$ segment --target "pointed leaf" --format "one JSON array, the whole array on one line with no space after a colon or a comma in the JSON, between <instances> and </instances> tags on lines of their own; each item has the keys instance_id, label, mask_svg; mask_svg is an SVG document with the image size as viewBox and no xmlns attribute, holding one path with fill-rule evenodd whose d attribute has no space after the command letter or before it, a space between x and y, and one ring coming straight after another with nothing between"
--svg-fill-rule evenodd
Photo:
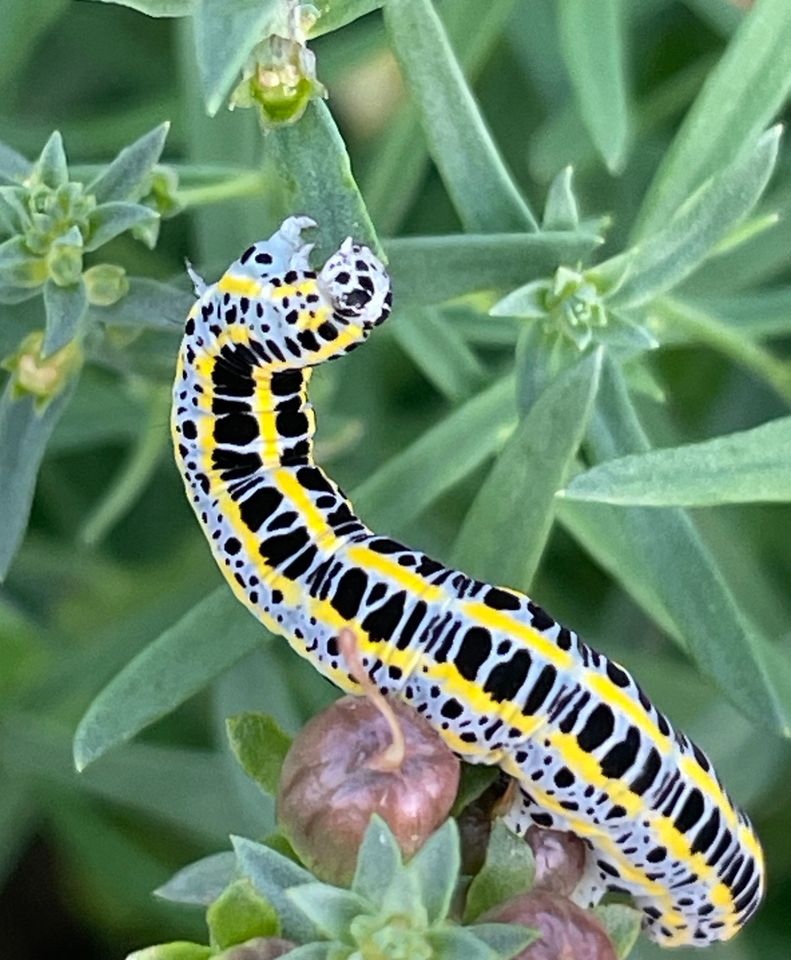
<instances>
[{"instance_id":1,"label":"pointed leaf","mask_svg":"<svg viewBox=\"0 0 791 960\"><path fill-rule=\"evenodd\" d=\"M352 173L348 153L330 111L322 101L313 100L298 123L274 130L269 137L277 169L282 182L288 208L311 217L319 224L316 258L320 259L333 253L349 234L357 241L367 244L377 254L381 253L378 238Z\"/></svg>"},{"instance_id":2,"label":"pointed leaf","mask_svg":"<svg viewBox=\"0 0 791 960\"><path fill-rule=\"evenodd\" d=\"M626 456L600 464L577 476L561 494L565 498L614 504L653 506L711 506L725 503L791 501L791 416L768 422L758 427L702 442Z\"/></svg>"},{"instance_id":3,"label":"pointed leaf","mask_svg":"<svg viewBox=\"0 0 791 960\"><path fill-rule=\"evenodd\" d=\"M467 928L479 940L491 948L501 960L510 960L522 951L539 937L538 932L530 928L519 924L505 923L485 923L473 925Z\"/></svg>"},{"instance_id":4,"label":"pointed leaf","mask_svg":"<svg viewBox=\"0 0 791 960\"><path fill-rule=\"evenodd\" d=\"M453 562L478 578L525 589L532 579L552 527L555 494L562 486L584 435L597 390L603 353L599 349L559 376L539 397L507 442L468 512L453 551Z\"/></svg>"},{"instance_id":5,"label":"pointed leaf","mask_svg":"<svg viewBox=\"0 0 791 960\"><path fill-rule=\"evenodd\" d=\"M249 878L255 888L274 906L281 923L283 936L298 942L307 942L321 939L320 931L286 894L290 888L314 884L314 879L309 872L270 848L256 842L239 837L232 837L239 872Z\"/></svg>"},{"instance_id":6,"label":"pointed leaf","mask_svg":"<svg viewBox=\"0 0 791 960\"><path fill-rule=\"evenodd\" d=\"M310 883L304 885L288 888L286 895L307 918L329 939L353 944L349 930L350 924L358 915L368 913L370 908L368 901L358 894L351 891L321 883Z\"/></svg>"},{"instance_id":7,"label":"pointed leaf","mask_svg":"<svg viewBox=\"0 0 791 960\"><path fill-rule=\"evenodd\" d=\"M704 85L665 156L644 199L635 233L636 239L648 238L665 223L705 180L722 167L735 161L747 144L752 145L784 103L791 88L791 11L786 0L758 0L741 24L715 68L710 72Z\"/></svg>"},{"instance_id":8,"label":"pointed leaf","mask_svg":"<svg viewBox=\"0 0 791 960\"><path fill-rule=\"evenodd\" d=\"M572 166L566 166L551 182L548 192L542 220L542 230L551 231L576 230L579 225L579 210L572 183L573 171Z\"/></svg>"},{"instance_id":9,"label":"pointed leaf","mask_svg":"<svg viewBox=\"0 0 791 960\"><path fill-rule=\"evenodd\" d=\"M168 943L151 946L127 955L126 960L207 960L212 954L212 950L207 946L185 941L176 941Z\"/></svg>"},{"instance_id":10,"label":"pointed leaf","mask_svg":"<svg viewBox=\"0 0 791 960\"><path fill-rule=\"evenodd\" d=\"M512 378L506 377L468 401L424 434L385 464L353 492L352 500L363 517L381 528L396 531L405 518L417 516L438 497L477 468L501 446L513 429L516 422L516 413L513 401L514 383Z\"/></svg>"},{"instance_id":11,"label":"pointed leaf","mask_svg":"<svg viewBox=\"0 0 791 960\"><path fill-rule=\"evenodd\" d=\"M531 849L524 838L513 833L502 820L497 820L493 826L486 854L485 863L470 885L466 901L465 918L467 922L473 920L491 908L519 894L527 892L532 886L535 874L535 863Z\"/></svg>"},{"instance_id":12,"label":"pointed leaf","mask_svg":"<svg viewBox=\"0 0 791 960\"><path fill-rule=\"evenodd\" d=\"M79 771L113 747L130 739L142 729L169 712L200 690L216 676L268 638L269 634L239 603L226 586L216 589L136 656L97 696L79 723L74 739L74 761Z\"/></svg>"},{"instance_id":13,"label":"pointed leaf","mask_svg":"<svg viewBox=\"0 0 791 960\"><path fill-rule=\"evenodd\" d=\"M94 195L98 204L103 205L111 202L136 201L141 197L148 178L160 158L170 127L170 122L163 122L133 143L122 149L109 165L104 168L86 188L86 193Z\"/></svg>"},{"instance_id":14,"label":"pointed leaf","mask_svg":"<svg viewBox=\"0 0 791 960\"><path fill-rule=\"evenodd\" d=\"M466 398L482 385L485 373L483 366L451 324L435 309L425 308L408 310L398 314L390 328L397 342L433 385L450 400L458 401Z\"/></svg>"},{"instance_id":15,"label":"pointed leaf","mask_svg":"<svg viewBox=\"0 0 791 960\"><path fill-rule=\"evenodd\" d=\"M300 945L282 956L280 960L337 960L337 946L329 942L323 941Z\"/></svg>"},{"instance_id":16,"label":"pointed leaf","mask_svg":"<svg viewBox=\"0 0 791 960\"><path fill-rule=\"evenodd\" d=\"M181 869L164 884L154 891L154 896L176 903L205 906L213 902L232 881L235 868L235 855L229 851L224 851L203 858Z\"/></svg>"},{"instance_id":17,"label":"pointed leaf","mask_svg":"<svg viewBox=\"0 0 791 960\"><path fill-rule=\"evenodd\" d=\"M248 712L229 717L226 721L226 728L231 747L239 763L250 778L267 794L273 797L277 795L282 765L291 743L291 739L270 716L262 713Z\"/></svg>"},{"instance_id":18,"label":"pointed leaf","mask_svg":"<svg viewBox=\"0 0 791 960\"><path fill-rule=\"evenodd\" d=\"M365 832L358 854L357 863L351 889L356 893L366 898L380 909L386 894L402 871L402 857L400 847L385 821L374 813Z\"/></svg>"},{"instance_id":19,"label":"pointed leaf","mask_svg":"<svg viewBox=\"0 0 791 960\"><path fill-rule=\"evenodd\" d=\"M714 681L743 714L759 724L787 736L791 735L790 707L767 665L767 642L748 621L732 595L713 556L705 546L687 514L679 509L621 508L569 502L564 505L562 516L574 534L579 521L586 547L645 605L648 612L674 636L682 638L700 669ZM646 452L649 445L627 393L621 374L609 360L604 367L597 410L590 424L587 446L595 461L611 460L629 453ZM589 516L604 543L584 533Z\"/></svg>"},{"instance_id":20,"label":"pointed leaf","mask_svg":"<svg viewBox=\"0 0 791 960\"><path fill-rule=\"evenodd\" d=\"M766 186L776 163L781 129L779 125L766 132L749 151L743 152L736 161L702 185L677 211L665 228L648 237L634 249L614 259L613 263L629 262L629 272L623 283L608 299L615 306L637 306L677 285L695 269L711 252L723 235L745 217L757 202Z\"/></svg>"},{"instance_id":21,"label":"pointed leaf","mask_svg":"<svg viewBox=\"0 0 791 960\"><path fill-rule=\"evenodd\" d=\"M54 189L63 185L68 182L68 167L62 138L59 131L53 131L34 165L34 174L38 181Z\"/></svg>"},{"instance_id":22,"label":"pointed leaf","mask_svg":"<svg viewBox=\"0 0 791 960\"><path fill-rule=\"evenodd\" d=\"M429 0L389 0L384 6L385 23L404 78L418 109L429 149L466 230L486 233L504 230L537 231L536 220L509 173L478 109L442 24Z\"/></svg>"},{"instance_id":23,"label":"pointed leaf","mask_svg":"<svg viewBox=\"0 0 791 960\"><path fill-rule=\"evenodd\" d=\"M625 3L621 0L598 0L594 3L584 0L560 0L558 7L558 20L562 51L583 121L597 149L611 172L618 173L625 163L629 132L629 117L625 73L624 27Z\"/></svg>"},{"instance_id":24,"label":"pointed leaf","mask_svg":"<svg viewBox=\"0 0 791 960\"><path fill-rule=\"evenodd\" d=\"M84 247L87 252L94 251L116 237L137 225L156 221L159 215L151 208L142 204L115 201L105 203L95 209L89 216L89 232Z\"/></svg>"},{"instance_id":25,"label":"pointed leaf","mask_svg":"<svg viewBox=\"0 0 791 960\"><path fill-rule=\"evenodd\" d=\"M434 923L443 919L447 916L458 881L461 864L459 834L454 819L448 819L428 840L411 859L407 867L408 872L417 880L420 901L426 910L429 923Z\"/></svg>"},{"instance_id":26,"label":"pointed leaf","mask_svg":"<svg viewBox=\"0 0 791 960\"><path fill-rule=\"evenodd\" d=\"M106 307L92 307L92 314L97 320L108 325L130 326L156 329L177 330L183 329L186 316L195 299L193 294L174 286L146 278L132 277L129 281L129 290L118 302Z\"/></svg>"},{"instance_id":27,"label":"pointed leaf","mask_svg":"<svg viewBox=\"0 0 791 960\"><path fill-rule=\"evenodd\" d=\"M81 335L82 322L86 316L88 307L85 283L81 278L79 282L69 286L59 286L49 279L44 286L44 300L46 316L46 333L43 345L42 356L47 357L59 350L72 340Z\"/></svg>"},{"instance_id":28,"label":"pointed leaf","mask_svg":"<svg viewBox=\"0 0 791 960\"><path fill-rule=\"evenodd\" d=\"M410 305L431 305L482 290L508 290L533 279L552 273L561 263L583 259L602 241L598 236L582 232L547 232L529 234L456 235L401 238L384 242L393 284L395 309Z\"/></svg>"},{"instance_id":29,"label":"pointed leaf","mask_svg":"<svg viewBox=\"0 0 791 960\"><path fill-rule=\"evenodd\" d=\"M636 942L640 932L642 923L641 911L623 904L612 903L596 907L593 912L596 918L604 928L615 949L618 960L626 960Z\"/></svg>"},{"instance_id":30,"label":"pointed leaf","mask_svg":"<svg viewBox=\"0 0 791 960\"><path fill-rule=\"evenodd\" d=\"M27 159L15 150L0 140L0 177L11 182L24 180L30 174L32 165Z\"/></svg>"},{"instance_id":31,"label":"pointed leaf","mask_svg":"<svg viewBox=\"0 0 791 960\"><path fill-rule=\"evenodd\" d=\"M206 919L210 934L210 942L215 949L223 950L256 937L278 936L280 927L277 915L271 904L255 890L250 880L245 878L232 882L209 907L206 914Z\"/></svg>"},{"instance_id":32,"label":"pointed leaf","mask_svg":"<svg viewBox=\"0 0 791 960\"><path fill-rule=\"evenodd\" d=\"M431 960L458 960L462 958L466 960L499 960L499 954L483 940L476 938L474 928L464 927L454 927L447 925L427 934L432 947Z\"/></svg>"},{"instance_id":33,"label":"pointed leaf","mask_svg":"<svg viewBox=\"0 0 791 960\"><path fill-rule=\"evenodd\" d=\"M193 13L198 0L93 0L93 2L113 3L122 5L152 17L175 17L186 16Z\"/></svg>"},{"instance_id":34,"label":"pointed leaf","mask_svg":"<svg viewBox=\"0 0 791 960\"><path fill-rule=\"evenodd\" d=\"M254 47L273 32L285 35L287 8L284 0L262 0L252 3L247 0L195 0L194 23L196 56L202 83L206 110L211 117L216 114Z\"/></svg>"},{"instance_id":35,"label":"pointed leaf","mask_svg":"<svg viewBox=\"0 0 791 960\"><path fill-rule=\"evenodd\" d=\"M43 411L38 412L33 396L15 397L11 379L7 383L0 402L0 502L3 506L0 510L0 582L4 579L25 533L34 493L37 474L52 432L70 400L76 386L76 378L51 400Z\"/></svg>"}]
</instances>

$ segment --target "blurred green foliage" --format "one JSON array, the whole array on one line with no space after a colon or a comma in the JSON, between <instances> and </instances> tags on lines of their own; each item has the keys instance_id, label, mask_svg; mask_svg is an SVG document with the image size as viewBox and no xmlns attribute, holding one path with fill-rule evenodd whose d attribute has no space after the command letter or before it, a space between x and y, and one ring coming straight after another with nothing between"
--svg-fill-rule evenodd
<instances>
[{"instance_id":1,"label":"blurred green foliage","mask_svg":"<svg viewBox=\"0 0 791 960\"><path fill-rule=\"evenodd\" d=\"M0 596L0 952L21 960L57 955L70 943L85 957L117 957L148 942L205 939L200 915L150 896L180 865L228 846L228 833L262 837L272 828L272 804L242 775L226 737L225 718L263 705L291 733L335 693L236 604L211 563L167 449L168 388L189 293L184 256L210 278L292 211L319 219L323 253L348 233L385 249L397 291L394 317L362 352L317 372L314 395L321 417L320 454L371 525L531 593L598 647L631 667L660 706L712 755L734 798L749 808L768 852L769 895L760 915L733 944L710 949L721 960L785 960L789 953L791 722L788 404L791 400L791 153L776 127L791 88L791 11L786 0L758 0L750 14L728 0L436 0L386 0L320 0L318 20L301 24L330 100L311 102L299 123L262 135L255 112L222 106L258 42L283 27L284 5L206 0L138 0L128 3L5 0L0 38L0 352L9 370L0 407L0 555L8 572ZM104 165L151 130L142 162L114 182ZM101 223L85 194L114 207ZM646 960L658 952L642 940L631 955ZM28 162L45 150L36 184ZM161 123L172 122L160 165Z\"/></svg>"}]
</instances>

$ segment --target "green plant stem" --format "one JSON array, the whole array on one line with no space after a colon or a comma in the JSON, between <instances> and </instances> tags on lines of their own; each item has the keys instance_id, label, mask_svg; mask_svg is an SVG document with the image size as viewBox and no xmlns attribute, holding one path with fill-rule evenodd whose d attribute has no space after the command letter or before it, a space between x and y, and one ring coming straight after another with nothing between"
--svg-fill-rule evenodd
<instances>
[{"instance_id":1,"label":"green plant stem","mask_svg":"<svg viewBox=\"0 0 791 960\"><path fill-rule=\"evenodd\" d=\"M709 346L742 367L752 372L771 387L785 402L791 405L791 366L740 332L720 323L708 314L690 305L671 298L660 298L651 305L651 312L660 323L683 333L689 340Z\"/></svg>"},{"instance_id":2,"label":"green plant stem","mask_svg":"<svg viewBox=\"0 0 791 960\"><path fill-rule=\"evenodd\" d=\"M126 462L106 493L86 520L80 533L81 542L92 547L102 540L112 528L132 507L148 484L166 446L168 435L164 425L167 421L167 413L170 401L170 391L158 388L152 392L146 421L137 437Z\"/></svg>"},{"instance_id":3,"label":"green plant stem","mask_svg":"<svg viewBox=\"0 0 791 960\"><path fill-rule=\"evenodd\" d=\"M260 195L265 189L268 179L261 171L246 171L231 178L215 183L181 189L176 194L178 202L185 207L193 207L217 203L222 201Z\"/></svg>"}]
</instances>

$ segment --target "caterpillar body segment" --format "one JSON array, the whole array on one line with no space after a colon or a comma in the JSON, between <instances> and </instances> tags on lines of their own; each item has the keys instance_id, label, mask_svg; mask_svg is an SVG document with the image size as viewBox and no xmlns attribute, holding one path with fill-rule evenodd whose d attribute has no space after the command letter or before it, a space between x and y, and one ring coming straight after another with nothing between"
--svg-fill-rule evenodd
<instances>
[{"instance_id":1,"label":"caterpillar body segment","mask_svg":"<svg viewBox=\"0 0 791 960\"><path fill-rule=\"evenodd\" d=\"M314 414L306 392L313 366L355 349L390 312L390 279L372 252L347 240L318 273L311 269L301 231L314 224L306 218L289 218L272 238L249 248L216 283L203 289L187 320L174 389L172 429L176 455L190 500L218 563L237 597L270 629L282 635L323 674L347 692L358 689L336 641L345 626L357 635L364 667L383 692L403 698L429 719L451 748L468 761L499 765L519 785L507 821L519 833L533 824L575 832L590 846L581 898L594 902L605 888L630 893L644 912L647 934L664 945L702 945L731 937L756 909L763 892L763 853L746 816L734 807L703 752L669 725L626 670L594 651L524 595L472 579L365 527L335 483L313 461Z\"/></svg>"}]
</instances>

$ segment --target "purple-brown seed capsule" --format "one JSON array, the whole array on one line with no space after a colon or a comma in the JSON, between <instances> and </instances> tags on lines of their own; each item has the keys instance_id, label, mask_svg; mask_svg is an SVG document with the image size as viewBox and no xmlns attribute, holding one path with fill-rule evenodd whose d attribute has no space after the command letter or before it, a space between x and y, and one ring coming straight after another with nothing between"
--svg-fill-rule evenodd
<instances>
[{"instance_id":1,"label":"purple-brown seed capsule","mask_svg":"<svg viewBox=\"0 0 791 960\"><path fill-rule=\"evenodd\" d=\"M372 814L378 814L388 823L406 859L415 853L448 816L459 785L459 761L425 719L402 701L387 700L404 737L403 757L396 766L381 763L393 741L391 725L379 708L367 699L347 695L313 718L296 737L284 761L277 801L278 823L301 859L321 880L347 886L353 877L359 848Z\"/></svg>"},{"instance_id":2,"label":"purple-brown seed capsule","mask_svg":"<svg viewBox=\"0 0 791 960\"><path fill-rule=\"evenodd\" d=\"M572 833L553 830L533 826L527 830L526 839L534 854L536 869L534 886L543 890L565 896L569 896L580 881L585 866L586 848L582 840Z\"/></svg>"},{"instance_id":3,"label":"purple-brown seed capsule","mask_svg":"<svg viewBox=\"0 0 791 960\"><path fill-rule=\"evenodd\" d=\"M589 914L564 897L545 891L534 891L520 895L489 911L482 917L481 921L517 923L534 928L539 932L540 937L512 960L618 960L614 948L601 925Z\"/></svg>"}]
</instances>

